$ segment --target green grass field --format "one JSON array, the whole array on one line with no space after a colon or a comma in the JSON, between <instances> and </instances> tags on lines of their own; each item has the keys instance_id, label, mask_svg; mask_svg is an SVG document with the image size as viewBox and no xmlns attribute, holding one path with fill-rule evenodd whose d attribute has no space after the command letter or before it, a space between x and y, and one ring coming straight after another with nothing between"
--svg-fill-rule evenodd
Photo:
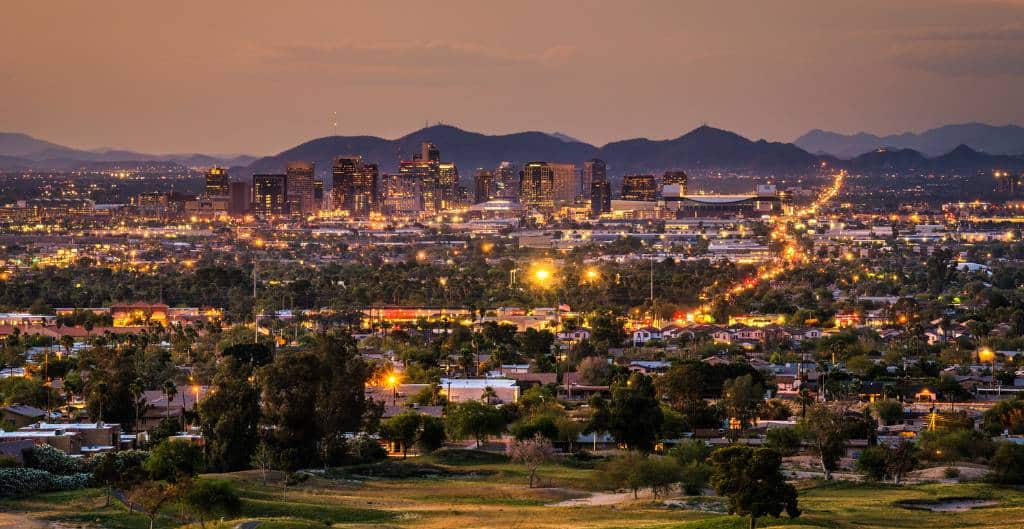
<instances>
[{"instance_id":1,"label":"green grass field","mask_svg":"<svg viewBox=\"0 0 1024 529\"><path fill-rule=\"evenodd\" d=\"M486 462L451 465L435 460L425 460L454 475L406 478L362 478L356 474L332 474L331 479L313 477L298 485L285 487L279 475L272 475L265 485L256 471L215 476L234 481L243 499L243 513L222 523L207 523L207 527L228 528L244 521L258 520L263 529L359 528L366 529L520 529L571 528L719 529L746 528L748 521L735 516L667 507L662 500L622 498L604 505L551 506L559 501L588 497L594 486L597 470L551 465L540 471L545 488L528 489L524 468L506 463ZM881 529L966 527L1019 529L1024 527L1024 490L1003 488L981 483L950 484L925 484L899 487L877 484L828 483L808 481L799 483L802 517L758 520L762 527ZM67 526L132 529L148 527L148 519L140 514L129 515L121 504L105 508L103 491L93 489L0 501L0 510L24 514L41 522L62 522ZM901 502L937 501L951 498L984 499L995 504L959 512L935 512L909 508ZM160 528L183 527L168 516L157 520ZM170 507L166 514L175 515L178 509Z\"/></svg>"}]
</instances>

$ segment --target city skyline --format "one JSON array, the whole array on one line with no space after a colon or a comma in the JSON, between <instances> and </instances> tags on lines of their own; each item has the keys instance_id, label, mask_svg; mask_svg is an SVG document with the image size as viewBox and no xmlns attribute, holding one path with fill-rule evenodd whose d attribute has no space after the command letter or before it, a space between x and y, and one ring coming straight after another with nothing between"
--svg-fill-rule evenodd
<instances>
[{"instance_id":1,"label":"city skyline","mask_svg":"<svg viewBox=\"0 0 1024 529\"><path fill-rule=\"evenodd\" d=\"M306 139L335 134L373 134L392 139L425 123L443 122L492 134L524 130L558 131L594 144L630 137L671 138L704 122L749 136L787 142L813 128L888 134L958 122L1021 123L1024 111L1012 96L1024 89L1024 31L1020 28L1021 2L950 1L893 5L877 2L854 9L789 1L759 8L741 4L648 2L640 6L545 4L544 19L560 31L533 33L538 5L482 6L452 2L419 13L406 3L387 6L313 4L242 9L227 5L177 8L117 4L68 5L65 16L54 20L41 5L14 5L9 19L19 21L0 37L6 70L0 80L0 96L17 103L0 111L6 129L81 148L113 147L156 152L274 153ZM341 38L331 27L340 14L362 19ZM302 21L302 38L275 29ZM30 41L34 46L24 54L18 44ZM543 80L523 85L522 78Z\"/></svg>"}]
</instances>

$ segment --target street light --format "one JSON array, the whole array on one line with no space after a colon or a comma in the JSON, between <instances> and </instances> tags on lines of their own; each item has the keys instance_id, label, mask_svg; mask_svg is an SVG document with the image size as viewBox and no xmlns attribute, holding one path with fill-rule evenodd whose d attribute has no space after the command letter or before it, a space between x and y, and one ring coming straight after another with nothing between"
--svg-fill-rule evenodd
<instances>
[{"instance_id":1,"label":"street light","mask_svg":"<svg viewBox=\"0 0 1024 529\"><path fill-rule=\"evenodd\" d=\"M398 378L394 373L390 373L387 378L387 384L393 388L393 406L397 406L397 392Z\"/></svg>"}]
</instances>

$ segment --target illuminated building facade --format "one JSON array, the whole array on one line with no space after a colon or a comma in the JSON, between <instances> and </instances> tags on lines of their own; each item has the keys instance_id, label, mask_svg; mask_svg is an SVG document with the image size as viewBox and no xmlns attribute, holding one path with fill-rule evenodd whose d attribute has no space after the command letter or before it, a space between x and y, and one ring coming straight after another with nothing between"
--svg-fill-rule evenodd
<instances>
[{"instance_id":1,"label":"illuminated building facade","mask_svg":"<svg viewBox=\"0 0 1024 529\"><path fill-rule=\"evenodd\" d=\"M312 162L294 161L287 164L286 171L288 186L289 211L294 214L307 214L315 212L314 182L315 166Z\"/></svg>"},{"instance_id":2,"label":"illuminated building facade","mask_svg":"<svg viewBox=\"0 0 1024 529\"><path fill-rule=\"evenodd\" d=\"M474 176L474 198L473 203L476 204L482 203L494 198L494 176L492 172L481 168L475 171Z\"/></svg>"},{"instance_id":3,"label":"illuminated building facade","mask_svg":"<svg viewBox=\"0 0 1024 529\"><path fill-rule=\"evenodd\" d=\"M331 192L333 209L345 211L351 215L364 217L377 210L379 175L377 164L365 164L361 156L339 156L334 159L332 171L332 188Z\"/></svg>"},{"instance_id":4,"label":"illuminated building facade","mask_svg":"<svg viewBox=\"0 0 1024 529\"><path fill-rule=\"evenodd\" d=\"M547 162L530 162L524 165L520 173L520 201L524 206L543 209L550 209L554 207L553 189L554 185L554 173L552 167Z\"/></svg>"},{"instance_id":5,"label":"illuminated building facade","mask_svg":"<svg viewBox=\"0 0 1024 529\"><path fill-rule=\"evenodd\" d=\"M214 166L205 175L204 197L208 198L215 197L225 197L229 196L230 177L227 170L223 168Z\"/></svg>"},{"instance_id":6,"label":"illuminated building facade","mask_svg":"<svg viewBox=\"0 0 1024 529\"><path fill-rule=\"evenodd\" d=\"M673 170L671 171L666 171L663 175L659 192L666 186L673 185L678 186L678 191L680 195L685 195L687 191L688 176L683 170Z\"/></svg>"},{"instance_id":7,"label":"illuminated building facade","mask_svg":"<svg viewBox=\"0 0 1024 529\"><path fill-rule=\"evenodd\" d=\"M584 200L590 200L592 191L592 184L595 182L607 182L607 165L602 159L592 159L584 162L581 177L581 193Z\"/></svg>"},{"instance_id":8,"label":"illuminated building facade","mask_svg":"<svg viewBox=\"0 0 1024 529\"><path fill-rule=\"evenodd\" d=\"M572 204L577 198L579 191L579 183L580 179L576 169L575 164L567 163L553 163L549 164L552 169L553 177L553 196L555 205L560 206Z\"/></svg>"},{"instance_id":9,"label":"illuminated building facade","mask_svg":"<svg viewBox=\"0 0 1024 529\"><path fill-rule=\"evenodd\" d=\"M520 175L519 167L515 163L508 161L503 161L498 165L493 174L495 191L494 198L514 201L518 199L520 184L519 185Z\"/></svg>"},{"instance_id":10,"label":"illuminated building facade","mask_svg":"<svg viewBox=\"0 0 1024 529\"><path fill-rule=\"evenodd\" d=\"M633 201L655 201L657 198L657 188L654 175L646 174L624 176L621 196L622 200Z\"/></svg>"},{"instance_id":11,"label":"illuminated building facade","mask_svg":"<svg viewBox=\"0 0 1024 529\"><path fill-rule=\"evenodd\" d=\"M288 204L287 199L288 193L287 178L286 174L254 174L252 187L253 197L253 212L260 216L283 215L288 213Z\"/></svg>"}]
</instances>

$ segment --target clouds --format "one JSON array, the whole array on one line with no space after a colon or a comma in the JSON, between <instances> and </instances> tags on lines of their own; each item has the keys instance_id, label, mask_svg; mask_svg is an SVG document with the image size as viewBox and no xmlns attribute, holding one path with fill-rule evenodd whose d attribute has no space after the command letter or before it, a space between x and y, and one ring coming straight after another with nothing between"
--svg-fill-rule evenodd
<instances>
[{"instance_id":1,"label":"clouds","mask_svg":"<svg viewBox=\"0 0 1024 529\"><path fill-rule=\"evenodd\" d=\"M914 70L924 71L939 75L959 77L968 76L1024 76L1024 27L1002 27L998 28L954 28L923 31L894 46L891 57L896 64Z\"/></svg>"}]
</instances>

